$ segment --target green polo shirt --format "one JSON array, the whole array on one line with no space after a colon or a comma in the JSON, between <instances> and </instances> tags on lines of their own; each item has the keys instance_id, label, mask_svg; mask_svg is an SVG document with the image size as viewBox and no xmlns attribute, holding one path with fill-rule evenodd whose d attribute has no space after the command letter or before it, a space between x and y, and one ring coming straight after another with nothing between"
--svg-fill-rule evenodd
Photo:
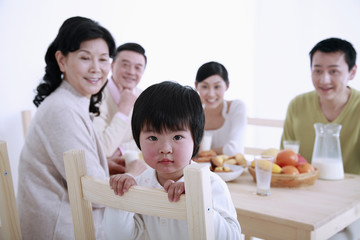
<instances>
[{"instance_id":1,"label":"green polo shirt","mask_svg":"<svg viewBox=\"0 0 360 240\"><path fill-rule=\"evenodd\" d=\"M319 98L315 90L307 93L297 96L289 104L285 121L281 143L283 139L300 140L300 146L299 153L311 162L315 138L314 123L330 123L326 118L320 109ZM350 99L340 114L332 123L342 124L342 127L340 133L340 140L344 169L346 173L360 174L360 92L351 88L351 92Z\"/></svg>"}]
</instances>

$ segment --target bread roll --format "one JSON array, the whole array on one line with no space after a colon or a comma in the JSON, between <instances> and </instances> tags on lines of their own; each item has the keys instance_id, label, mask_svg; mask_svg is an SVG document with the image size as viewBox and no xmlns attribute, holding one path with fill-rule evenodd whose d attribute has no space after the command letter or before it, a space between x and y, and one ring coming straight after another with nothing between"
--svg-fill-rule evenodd
<instances>
[{"instance_id":1,"label":"bread roll","mask_svg":"<svg viewBox=\"0 0 360 240\"><path fill-rule=\"evenodd\" d=\"M224 165L225 164L237 165L237 161L233 158L229 159L228 159L224 161Z\"/></svg>"},{"instance_id":2,"label":"bread roll","mask_svg":"<svg viewBox=\"0 0 360 240\"><path fill-rule=\"evenodd\" d=\"M214 166L218 167L223 166L224 162L224 160L221 156L217 156L212 158L211 157L211 161Z\"/></svg>"},{"instance_id":3,"label":"bread roll","mask_svg":"<svg viewBox=\"0 0 360 240\"><path fill-rule=\"evenodd\" d=\"M209 157L216 156L216 152L212 150L208 150L210 151L199 151L198 155L199 159L201 157Z\"/></svg>"},{"instance_id":4,"label":"bread roll","mask_svg":"<svg viewBox=\"0 0 360 240\"><path fill-rule=\"evenodd\" d=\"M223 171L226 172L231 172L232 170L228 167L223 167Z\"/></svg>"},{"instance_id":5,"label":"bread roll","mask_svg":"<svg viewBox=\"0 0 360 240\"><path fill-rule=\"evenodd\" d=\"M247 166L247 162L243 154L239 153L234 156L236 161L237 161L237 165L246 166Z\"/></svg>"},{"instance_id":6,"label":"bread roll","mask_svg":"<svg viewBox=\"0 0 360 240\"><path fill-rule=\"evenodd\" d=\"M212 157L210 156L206 157L202 157L194 158L193 160L196 162L210 162Z\"/></svg>"},{"instance_id":7,"label":"bread roll","mask_svg":"<svg viewBox=\"0 0 360 240\"><path fill-rule=\"evenodd\" d=\"M223 167L219 167L221 166L214 168L214 172L223 172Z\"/></svg>"}]
</instances>

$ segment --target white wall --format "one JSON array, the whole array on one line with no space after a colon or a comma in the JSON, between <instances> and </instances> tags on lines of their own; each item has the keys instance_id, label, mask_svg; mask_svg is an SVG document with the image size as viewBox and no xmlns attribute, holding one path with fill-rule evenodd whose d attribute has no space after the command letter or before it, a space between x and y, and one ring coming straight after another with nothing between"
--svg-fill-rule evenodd
<instances>
[{"instance_id":1,"label":"white wall","mask_svg":"<svg viewBox=\"0 0 360 240\"><path fill-rule=\"evenodd\" d=\"M193 86L196 70L203 63L212 60L219 61L227 67L230 77L230 88L226 96L229 99L241 98L247 105L250 116L284 118L288 102L293 96L312 89L309 67L308 53L315 43L327 37L335 36L344 38L353 43L356 49L360 52L360 32L357 24L360 19L360 1L354 0L204 0L191 1L144 0L122 1L118 0L88 1L52 1L0 0L0 101L3 105L0 109L0 139L7 141L15 185L17 186L17 174L18 158L23 144L20 111L24 109L35 110L32 100L34 96L34 90L43 74L44 66L44 55L49 44L54 39L61 24L66 18L76 15L86 16L98 21L111 31L118 45L130 41L138 42L145 47L148 57L148 65L140 87L145 88L151 84L165 80L175 80L183 84ZM266 147L278 147L280 132L249 132L248 142ZM351 85L360 90L358 75Z\"/></svg>"}]
</instances>

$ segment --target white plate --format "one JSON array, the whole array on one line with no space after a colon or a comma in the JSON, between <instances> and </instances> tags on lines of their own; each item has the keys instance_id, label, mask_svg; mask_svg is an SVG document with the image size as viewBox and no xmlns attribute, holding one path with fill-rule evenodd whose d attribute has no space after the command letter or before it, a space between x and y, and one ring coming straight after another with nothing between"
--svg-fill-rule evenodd
<instances>
[{"instance_id":1,"label":"white plate","mask_svg":"<svg viewBox=\"0 0 360 240\"><path fill-rule=\"evenodd\" d=\"M243 173L244 169L242 166L229 164L225 164L224 166L228 167L233 171L231 172L213 172L220 176L223 180L227 182L230 181L234 180L238 177ZM210 163L198 163L201 164L205 164L209 166L210 166Z\"/></svg>"}]
</instances>

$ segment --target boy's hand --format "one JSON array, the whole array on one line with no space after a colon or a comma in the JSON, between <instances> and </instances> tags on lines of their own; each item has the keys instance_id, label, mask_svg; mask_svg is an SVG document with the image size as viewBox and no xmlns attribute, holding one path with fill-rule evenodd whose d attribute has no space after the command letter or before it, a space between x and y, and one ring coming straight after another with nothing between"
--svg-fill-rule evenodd
<instances>
[{"instance_id":1,"label":"boy's hand","mask_svg":"<svg viewBox=\"0 0 360 240\"><path fill-rule=\"evenodd\" d=\"M170 202L176 202L180 200L180 198L181 194L185 193L185 187L184 182L176 182L176 183L172 180L167 180L164 184L164 188L167 193L168 193L168 198Z\"/></svg>"},{"instance_id":2,"label":"boy's hand","mask_svg":"<svg viewBox=\"0 0 360 240\"><path fill-rule=\"evenodd\" d=\"M131 186L137 185L135 180L132 176L125 174L117 174L110 177L110 179L109 184L110 182L110 188L113 189L115 194L118 195L122 196L124 193L128 191Z\"/></svg>"}]
</instances>

